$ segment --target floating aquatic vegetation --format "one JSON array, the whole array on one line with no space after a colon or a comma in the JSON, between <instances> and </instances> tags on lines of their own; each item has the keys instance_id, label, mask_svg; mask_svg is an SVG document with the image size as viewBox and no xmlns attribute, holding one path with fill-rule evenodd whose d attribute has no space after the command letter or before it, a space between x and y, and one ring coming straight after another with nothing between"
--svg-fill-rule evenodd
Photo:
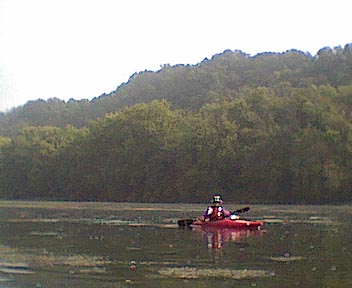
<instances>
[{"instance_id":1,"label":"floating aquatic vegetation","mask_svg":"<svg viewBox=\"0 0 352 288\"><path fill-rule=\"evenodd\" d=\"M19 268L24 269L28 268L28 264L24 263L20 263L16 262L18 263L6 262L0 262L0 268Z\"/></svg>"},{"instance_id":2,"label":"floating aquatic vegetation","mask_svg":"<svg viewBox=\"0 0 352 288\"><path fill-rule=\"evenodd\" d=\"M63 233L59 232L45 232L37 231L33 231L29 233L31 234L29 235L36 236L49 236L62 237L63 235Z\"/></svg>"},{"instance_id":3,"label":"floating aquatic vegetation","mask_svg":"<svg viewBox=\"0 0 352 288\"><path fill-rule=\"evenodd\" d=\"M177 267L173 268L165 268L158 271L161 276L167 277L185 279L211 278L227 278L241 280L239 279L244 279L261 277L265 277L274 276L273 274L263 270L248 270L246 269L242 270L220 269L201 269L185 267Z\"/></svg>"},{"instance_id":4,"label":"floating aquatic vegetation","mask_svg":"<svg viewBox=\"0 0 352 288\"><path fill-rule=\"evenodd\" d=\"M106 268L102 267L93 267L91 268L81 269L77 271L77 273L84 274L106 274L107 272Z\"/></svg>"},{"instance_id":5,"label":"floating aquatic vegetation","mask_svg":"<svg viewBox=\"0 0 352 288\"><path fill-rule=\"evenodd\" d=\"M97 268L101 268L112 265L112 261L106 257L85 255L57 255L45 252L46 253L37 253L40 251L33 251L33 253L21 253L16 249L11 248L6 246L0 246L0 255L3 262L0 262L0 272L9 273L9 272L14 273L31 274L30 268L37 267L44 267L65 266L70 267Z\"/></svg>"},{"instance_id":6,"label":"floating aquatic vegetation","mask_svg":"<svg viewBox=\"0 0 352 288\"><path fill-rule=\"evenodd\" d=\"M125 225L129 225L136 222L132 221L116 219L95 219L88 221L94 224L109 225L114 225L118 226Z\"/></svg>"},{"instance_id":7,"label":"floating aquatic vegetation","mask_svg":"<svg viewBox=\"0 0 352 288\"><path fill-rule=\"evenodd\" d=\"M102 235L94 235L96 236L92 235L89 235L88 238L90 240L100 240L100 241L104 240L104 236Z\"/></svg>"},{"instance_id":8,"label":"floating aquatic vegetation","mask_svg":"<svg viewBox=\"0 0 352 288\"><path fill-rule=\"evenodd\" d=\"M151 266L160 266L173 265L177 264L176 261L141 261L137 263L138 265Z\"/></svg>"},{"instance_id":9,"label":"floating aquatic vegetation","mask_svg":"<svg viewBox=\"0 0 352 288\"><path fill-rule=\"evenodd\" d=\"M57 219L39 218L13 218L15 219L10 219L6 222L19 223L57 223L62 221L61 219Z\"/></svg>"},{"instance_id":10,"label":"floating aquatic vegetation","mask_svg":"<svg viewBox=\"0 0 352 288\"><path fill-rule=\"evenodd\" d=\"M9 255L10 255L14 253L15 249L11 248L7 246L0 245L0 256Z\"/></svg>"},{"instance_id":11,"label":"floating aquatic vegetation","mask_svg":"<svg viewBox=\"0 0 352 288\"><path fill-rule=\"evenodd\" d=\"M13 274L32 274L34 273L30 270L28 265L24 263L16 263L0 262L0 273Z\"/></svg>"},{"instance_id":12,"label":"floating aquatic vegetation","mask_svg":"<svg viewBox=\"0 0 352 288\"><path fill-rule=\"evenodd\" d=\"M136 223L132 223L128 224L128 226L133 227L156 227L161 228L174 229L179 228L178 225L174 224L169 224L151 223L140 223L134 222Z\"/></svg>"},{"instance_id":13,"label":"floating aquatic vegetation","mask_svg":"<svg viewBox=\"0 0 352 288\"><path fill-rule=\"evenodd\" d=\"M268 259L273 261L282 262L292 262L304 260L305 258L301 256L296 256L284 255L282 256L277 256L269 257Z\"/></svg>"},{"instance_id":14,"label":"floating aquatic vegetation","mask_svg":"<svg viewBox=\"0 0 352 288\"><path fill-rule=\"evenodd\" d=\"M12 219L8 219L7 222L16 223L73 223L96 224L105 225L109 225L113 226L114 225L118 226L127 225L138 225L140 224L134 221L125 220L113 219L100 219L92 218L94 219L84 218L71 219L69 218L60 218L62 219L56 218L14 218Z\"/></svg>"},{"instance_id":15,"label":"floating aquatic vegetation","mask_svg":"<svg viewBox=\"0 0 352 288\"><path fill-rule=\"evenodd\" d=\"M0 272L10 274L8 273L17 274L30 274L28 262L26 259L17 253L16 254L16 249L11 248L7 246L4 246L0 245Z\"/></svg>"},{"instance_id":16,"label":"floating aquatic vegetation","mask_svg":"<svg viewBox=\"0 0 352 288\"><path fill-rule=\"evenodd\" d=\"M4 278L0 278L0 283L8 282L13 281L12 279Z\"/></svg>"},{"instance_id":17,"label":"floating aquatic vegetation","mask_svg":"<svg viewBox=\"0 0 352 288\"><path fill-rule=\"evenodd\" d=\"M283 223L287 222L287 220L281 219L275 218L277 219L271 218L272 219L263 218L262 221L266 224L270 224Z\"/></svg>"},{"instance_id":18,"label":"floating aquatic vegetation","mask_svg":"<svg viewBox=\"0 0 352 288\"><path fill-rule=\"evenodd\" d=\"M25 274L23 275L33 274L34 272L27 269L8 268L0 268L0 273L13 274Z\"/></svg>"},{"instance_id":19,"label":"floating aquatic vegetation","mask_svg":"<svg viewBox=\"0 0 352 288\"><path fill-rule=\"evenodd\" d=\"M323 217L313 216L315 217L310 217L307 219L299 219L291 220L288 222L293 223L310 224L330 225L336 225L341 224L327 217Z\"/></svg>"},{"instance_id":20,"label":"floating aquatic vegetation","mask_svg":"<svg viewBox=\"0 0 352 288\"><path fill-rule=\"evenodd\" d=\"M143 249L139 247L126 247L126 250L131 251L140 251Z\"/></svg>"},{"instance_id":21,"label":"floating aquatic vegetation","mask_svg":"<svg viewBox=\"0 0 352 288\"><path fill-rule=\"evenodd\" d=\"M32 256L34 261L42 264L46 263L46 265L55 266L60 266L81 267L102 267L107 265L111 265L111 261L102 257L97 256L79 255L64 256L58 255L44 255L40 256Z\"/></svg>"},{"instance_id":22,"label":"floating aquatic vegetation","mask_svg":"<svg viewBox=\"0 0 352 288\"><path fill-rule=\"evenodd\" d=\"M120 211L124 210L131 211L140 211L153 212L157 211L178 212L186 212L192 211L196 212L203 211L203 206L196 204L185 204L181 206L176 206L173 204L168 204L164 203L158 204L153 204L153 207L150 207L150 204L144 203L123 203L101 202L81 202L59 201L37 201L39 202L31 201L0 201L0 207L3 208L39 209L64 210L85 210L116 211Z\"/></svg>"},{"instance_id":23,"label":"floating aquatic vegetation","mask_svg":"<svg viewBox=\"0 0 352 288\"><path fill-rule=\"evenodd\" d=\"M330 225L336 225L341 224L337 222L328 217L312 216L307 218L299 219L288 219L290 218L284 219L277 218L275 217L266 216L261 220L266 224L273 224L282 223L287 224L291 223L296 224L311 224Z\"/></svg>"}]
</instances>

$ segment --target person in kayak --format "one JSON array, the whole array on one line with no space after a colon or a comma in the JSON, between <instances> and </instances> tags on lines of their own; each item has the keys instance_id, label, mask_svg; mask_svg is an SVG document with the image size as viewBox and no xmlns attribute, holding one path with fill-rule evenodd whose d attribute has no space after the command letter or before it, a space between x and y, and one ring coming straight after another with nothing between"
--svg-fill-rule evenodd
<instances>
[{"instance_id":1,"label":"person in kayak","mask_svg":"<svg viewBox=\"0 0 352 288\"><path fill-rule=\"evenodd\" d=\"M209 221L215 221L224 219L226 217L231 217L231 219L236 219L237 215L231 215L233 214L222 206L223 202L223 201L220 195L214 195L212 201L211 205L208 206L206 210L200 218L199 216L199 220L208 222Z\"/></svg>"}]
</instances>

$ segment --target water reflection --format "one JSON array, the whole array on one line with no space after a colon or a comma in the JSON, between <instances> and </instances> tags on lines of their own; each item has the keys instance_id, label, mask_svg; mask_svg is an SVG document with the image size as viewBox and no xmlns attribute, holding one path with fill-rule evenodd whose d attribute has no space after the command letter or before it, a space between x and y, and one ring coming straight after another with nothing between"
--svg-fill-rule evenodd
<instances>
[{"instance_id":1,"label":"water reflection","mask_svg":"<svg viewBox=\"0 0 352 288\"><path fill-rule=\"evenodd\" d=\"M207 248L211 250L216 249L221 249L229 242L243 243L246 238L256 236L264 234L262 230L253 230L241 229L215 228L213 227L209 228L199 227L195 227L192 229L196 239L204 242Z\"/></svg>"}]
</instances>

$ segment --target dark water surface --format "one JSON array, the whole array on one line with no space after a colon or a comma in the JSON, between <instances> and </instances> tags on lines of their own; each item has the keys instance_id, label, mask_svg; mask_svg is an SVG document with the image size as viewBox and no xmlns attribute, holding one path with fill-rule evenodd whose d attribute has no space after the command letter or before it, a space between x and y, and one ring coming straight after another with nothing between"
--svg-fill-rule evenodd
<instances>
[{"instance_id":1,"label":"dark water surface","mask_svg":"<svg viewBox=\"0 0 352 288\"><path fill-rule=\"evenodd\" d=\"M207 232L200 230L179 229L176 224L178 219L195 218L205 209L205 205L95 203L49 202L0 202L0 287L80 287L84 288L101 287L301 287L352 287L352 206L254 206L242 217L265 221L263 231L241 231ZM234 210L242 207L226 204L228 209Z\"/></svg>"}]
</instances>

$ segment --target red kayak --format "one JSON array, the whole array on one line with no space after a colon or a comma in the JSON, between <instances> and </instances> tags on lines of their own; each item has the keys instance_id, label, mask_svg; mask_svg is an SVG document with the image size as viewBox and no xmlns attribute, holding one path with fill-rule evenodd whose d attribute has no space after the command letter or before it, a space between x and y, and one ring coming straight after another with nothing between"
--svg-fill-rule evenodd
<instances>
[{"instance_id":1,"label":"red kayak","mask_svg":"<svg viewBox=\"0 0 352 288\"><path fill-rule=\"evenodd\" d=\"M194 227L210 227L219 228L224 229L222 228L235 229L261 229L259 228L263 225L263 221L253 221L241 219L237 219L233 220L229 218L225 218L222 220L212 221L206 222L208 221L195 220L197 221L192 222L191 226Z\"/></svg>"}]
</instances>

